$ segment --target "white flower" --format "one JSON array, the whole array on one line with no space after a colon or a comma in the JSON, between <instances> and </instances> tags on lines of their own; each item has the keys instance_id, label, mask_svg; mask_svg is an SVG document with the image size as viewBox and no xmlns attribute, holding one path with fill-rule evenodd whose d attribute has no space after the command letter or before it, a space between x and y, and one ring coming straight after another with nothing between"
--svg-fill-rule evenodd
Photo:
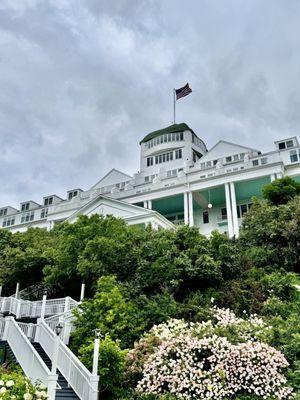
<instances>
[{"instance_id":1,"label":"white flower","mask_svg":"<svg viewBox=\"0 0 300 400\"><path fill-rule=\"evenodd\" d=\"M23 399L26 400L32 400L33 397L32 396L30 393L26 393L23 395Z\"/></svg>"},{"instance_id":2,"label":"white flower","mask_svg":"<svg viewBox=\"0 0 300 400\"><path fill-rule=\"evenodd\" d=\"M7 380L6 387L12 387L14 385L14 381L13 380L9 380L8 382Z\"/></svg>"},{"instance_id":3,"label":"white flower","mask_svg":"<svg viewBox=\"0 0 300 400\"><path fill-rule=\"evenodd\" d=\"M5 393L7 389L3 386L0 390L0 393Z\"/></svg>"},{"instance_id":4,"label":"white flower","mask_svg":"<svg viewBox=\"0 0 300 400\"><path fill-rule=\"evenodd\" d=\"M2 380L0 380L0 386L3 386L4 385L4 381Z\"/></svg>"}]
</instances>

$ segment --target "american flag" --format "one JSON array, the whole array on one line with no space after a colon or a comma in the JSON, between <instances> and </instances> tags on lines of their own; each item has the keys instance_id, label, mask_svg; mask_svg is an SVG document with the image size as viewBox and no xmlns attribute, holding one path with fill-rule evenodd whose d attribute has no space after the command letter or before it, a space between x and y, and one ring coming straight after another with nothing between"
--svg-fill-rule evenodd
<instances>
[{"instance_id":1,"label":"american flag","mask_svg":"<svg viewBox=\"0 0 300 400\"><path fill-rule=\"evenodd\" d=\"M175 89L176 95L176 100L177 100L188 95L192 92L192 89L190 88L188 82L186 85L181 88L177 89Z\"/></svg>"}]
</instances>

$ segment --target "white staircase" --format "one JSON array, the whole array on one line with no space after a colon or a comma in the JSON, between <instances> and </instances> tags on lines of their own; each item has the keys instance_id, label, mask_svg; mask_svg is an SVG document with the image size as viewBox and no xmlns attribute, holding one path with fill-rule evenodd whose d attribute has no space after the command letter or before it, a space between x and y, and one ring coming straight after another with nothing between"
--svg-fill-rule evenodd
<instances>
[{"instance_id":1,"label":"white staircase","mask_svg":"<svg viewBox=\"0 0 300 400\"><path fill-rule=\"evenodd\" d=\"M80 400L97 400L98 396L98 386L99 376L91 373L72 352L67 346L71 331L74 329L72 323L74 319L72 311L79 303L70 297L47 300L45 295L42 301L28 301L12 296L10 297L0 297L0 309L1 313L7 313L14 316L18 319L23 318L38 318L36 325L32 323L17 322L13 316L4 317L0 317L0 339L7 341L16 358L26 375L30 378L32 382L41 381L47 386L49 399L54 400L63 397L57 395L60 389L57 380L58 376L56 372L59 372L65 379L69 387L72 388ZM57 371L54 366L54 371L49 369L32 344L33 342L39 344L54 365L57 365ZM63 328L59 337L55 334L55 329L59 322Z\"/></svg>"}]
</instances>

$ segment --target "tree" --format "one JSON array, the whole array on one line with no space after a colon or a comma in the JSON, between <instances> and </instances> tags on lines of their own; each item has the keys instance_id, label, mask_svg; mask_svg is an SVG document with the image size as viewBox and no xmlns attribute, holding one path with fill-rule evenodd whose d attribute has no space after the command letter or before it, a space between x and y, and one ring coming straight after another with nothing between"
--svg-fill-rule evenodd
<instances>
[{"instance_id":1,"label":"tree","mask_svg":"<svg viewBox=\"0 0 300 400\"><path fill-rule=\"evenodd\" d=\"M56 245L56 238L54 233L38 228L31 228L23 233L16 233L12 235L8 232L4 231L0 231L2 237L0 241L0 279L6 290L11 293L18 281L22 289L33 284L43 281L43 268L53 263L52 252ZM6 241L6 245L2 244Z\"/></svg>"},{"instance_id":2,"label":"tree","mask_svg":"<svg viewBox=\"0 0 300 400\"><path fill-rule=\"evenodd\" d=\"M285 204L296 196L300 194L300 183L298 183L291 178L287 176L276 180L268 184L263 187L262 191L264 198L268 200L271 204L276 205Z\"/></svg>"},{"instance_id":3,"label":"tree","mask_svg":"<svg viewBox=\"0 0 300 400\"><path fill-rule=\"evenodd\" d=\"M144 324L139 316L140 312L133 302L125 297L121 286L117 281L115 276L104 276L99 279L97 290L93 299L84 301L76 312L75 331L72 338L72 347L77 353L83 345L88 344L90 340L94 338L94 332L96 328L100 329L101 335L109 334L112 340L120 340L123 348L132 344L133 342L144 329Z\"/></svg>"}]
</instances>

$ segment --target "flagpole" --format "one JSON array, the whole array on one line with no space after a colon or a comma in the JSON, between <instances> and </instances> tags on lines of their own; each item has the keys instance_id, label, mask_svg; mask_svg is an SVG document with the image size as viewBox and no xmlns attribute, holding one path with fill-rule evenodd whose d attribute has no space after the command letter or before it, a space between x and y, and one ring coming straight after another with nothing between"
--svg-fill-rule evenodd
<instances>
[{"instance_id":1,"label":"flagpole","mask_svg":"<svg viewBox=\"0 0 300 400\"><path fill-rule=\"evenodd\" d=\"M175 124L176 118L175 119L176 115L176 105L175 107L176 101L176 91L174 87L173 92L173 116L174 116L173 120L173 124Z\"/></svg>"}]
</instances>

